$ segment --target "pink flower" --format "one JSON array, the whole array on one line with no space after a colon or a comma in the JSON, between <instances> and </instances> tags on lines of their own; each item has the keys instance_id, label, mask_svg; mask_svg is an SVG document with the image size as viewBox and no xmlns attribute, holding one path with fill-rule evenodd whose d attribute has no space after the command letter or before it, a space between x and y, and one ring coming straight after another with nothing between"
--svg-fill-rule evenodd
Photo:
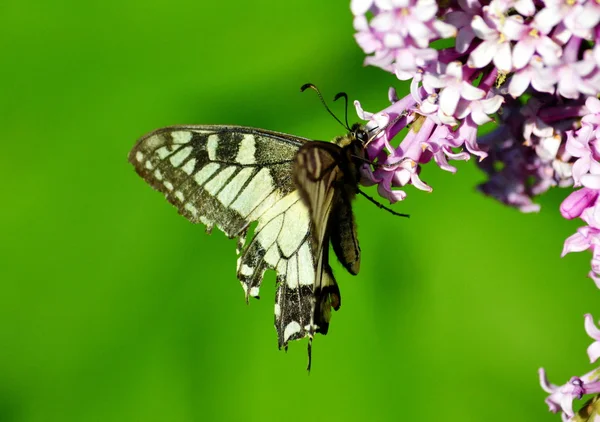
<instances>
[{"instance_id":1,"label":"pink flower","mask_svg":"<svg viewBox=\"0 0 600 422\"><path fill-rule=\"evenodd\" d=\"M587 334L595 340L587 349L587 353L590 359L590 362L593 363L600 357L600 330L594 323L593 318L591 314L585 314L585 329Z\"/></svg>"},{"instance_id":2,"label":"pink flower","mask_svg":"<svg viewBox=\"0 0 600 422\"><path fill-rule=\"evenodd\" d=\"M571 193L563 202L560 207L560 210L563 217L567 219L573 219L581 216L584 210L590 207L594 206L599 195L599 191L587 188L583 188Z\"/></svg>"},{"instance_id":3,"label":"pink flower","mask_svg":"<svg viewBox=\"0 0 600 422\"><path fill-rule=\"evenodd\" d=\"M444 22L437 17L438 9L437 2L433 0L352 0L351 9L355 16L354 27L358 32L355 36L358 43L367 54L374 54L365 60L366 64L378 66L388 71L394 71L403 79L408 79L417 71L437 59L437 50L428 47L431 42L438 39L456 36L456 27ZM370 21L365 14L370 11L374 13Z\"/></svg>"},{"instance_id":4,"label":"pink flower","mask_svg":"<svg viewBox=\"0 0 600 422\"><path fill-rule=\"evenodd\" d=\"M580 252L591 248L592 254L591 271L587 274L595 282L597 287L600 288L600 248L597 247L600 245L600 229L593 226L585 226L579 228L575 234L566 239L561 256L564 256L571 252ZM584 215L591 209L587 209L583 215Z\"/></svg>"},{"instance_id":5,"label":"pink flower","mask_svg":"<svg viewBox=\"0 0 600 422\"><path fill-rule=\"evenodd\" d=\"M555 90L555 81L547 79L541 74L540 70L543 69L543 63L541 57L537 55L534 55L526 66L516 71L511 78L509 83L508 92L512 97L516 98L522 95L530 85L539 92L543 92L552 94Z\"/></svg>"},{"instance_id":6,"label":"pink flower","mask_svg":"<svg viewBox=\"0 0 600 422\"><path fill-rule=\"evenodd\" d=\"M585 39L591 39L591 29L597 24L599 17L598 7L589 6L585 7L579 2L567 0L544 0L545 8L536 13L534 20L537 27L547 34L553 28L557 26L561 23L568 29L570 33ZM586 3L592 3L593 1Z\"/></svg>"},{"instance_id":7,"label":"pink flower","mask_svg":"<svg viewBox=\"0 0 600 422\"><path fill-rule=\"evenodd\" d=\"M583 177L593 169L596 174L600 173L600 165L597 160L600 156L598 137L599 133L595 131L593 127L589 125L583 125L577 132L569 131L567 133L566 151L572 156L578 158L573 165L573 177L575 182L575 186L581 186ZM595 188L600 188L599 186Z\"/></svg>"},{"instance_id":8,"label":"pink flower","mask_svg":"<svg viewBox=\"0 0 600 422\"><path fill-rule=\"evenodd\" d=\"M519 39L523 26L522 19L517 16L510 16L499 19L490 17L488 13L488 21L480 16L475 16L472 21L471 25L477 37L484 41L471 52L467 63L470 67L477 68L482 68L488 65L492 61L498 70L504 72L509 72L512 70L511 41ZM484 7L484 12L489 11L490 8Z\"/></svg>"},{"instance_id":9,"label":"pink flower","mask_svg":"<svg viewBox=\"0 0 600 422\"><path fill-rule=\"evenodd\" d=\"M444 73L440 75L426 74L423 80L424 87L430 91L434 89L441 89L439 96L439 108L446 116L453 116L458 105L460 99L463 98L469 101L482 99L486 93L481 89L475 87L469 82L463 78L463 68L461 62L452 62L447 65Z\"/></svg>"},{"instance_id":10,"label":"pink flower","mask_svg":"<svg viewBox=\"0 0 600 422\"><path fill-rule=\"evenodd\" d=\"M573 400L576 399L580 400L585 394L592 394L600 392L600 382L598 382L598 371L594 370L580 377L572 377L564 386L557 386L548 382L544 368L539 368L539 374L540 384L543 390L550 394L545 400L548 405L551 412L556 413L560 411L564 417L571 418L574 416L573 405Z\"/></svg>"},{"instance_id":11,"label":"pink flower","mask_svg":"<svg viewBox=\"0 0 600 422\"><path fill-rule=\"evenodd\" d=\"M524 16L530 16L534 14L536 10L534 4L532 0L492 0L489 6L494 12L494 16L501 16L507 14L512 7L520 14Z\"/></svg>"},{"instance_id":12,"label":"pink flower","mask_svg":"<svg viewBox=\"0 0 600 422\"><path fill-rule=\"evenodd\" d=\"M456 51L460 53L466 53L475 37L475 33L471 26L471 22L476 15L480 15L482 7L478 0L457 0L461 10L452 11L445 16L445 21L458 29L458 32L456 38Z\"/></svg>"},{"instance_id":13,"label":"pink flower","mask_svg":"<svg viewBox=\"0 0 600 422\"><path fill-rule=\"evenodd\" d=\"M594 127L600 126L600 100L595 97L588 97L585 103L585 107L588 112L581 120L582 124L586 125L591 125Z\"/></svg>"},{"instance_id":14,"label":"pink flower","mask_svg":"<svg viewBox=\"0 0 600 422\"><path fill-rule=\"evenodd\" d=\"M562 51L561 47L544 34L533 24L522 27L520 36L513 49L513 64L516 69L520 69L524 67L529 63L536 52L541 56L545 64L553 65L559 62Z\"/></svg>"}]
</instances>

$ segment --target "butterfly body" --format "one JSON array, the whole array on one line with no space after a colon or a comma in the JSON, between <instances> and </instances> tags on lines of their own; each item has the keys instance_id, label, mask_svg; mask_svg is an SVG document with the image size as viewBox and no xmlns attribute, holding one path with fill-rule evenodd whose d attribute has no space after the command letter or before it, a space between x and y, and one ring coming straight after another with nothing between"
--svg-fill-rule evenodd
<instances>
[{"instance_id":1,"label":"butterfly body","mask_svg":"<svg viewBox=\"0 0 600 422\"><path fill-rule=\"evenodd\" d=\"M141 138L129 154L129 159L140 176L156 189L162 192L181 214L194 223L204 223L209 231L215 226L229 237L238 239L238 262L237 275L247 296L258 297L259 289L265 271L272 268L277 274L277 289L275 305L275 321L280 347L286 347L289 341L328 332L331 308L338 310L341 304L341 296L329 264L329 246L330 242L339 260L350 273L357 274L360 267L360 253L352 211L351 202L358 191L359 169L364 162L364 132L357 124L348 135L336 138L333 143L316 141L276 132L237 126L207 126L175 126L159 129ZM252 222L257 222L250 239L246 240Z\"/></svg>"}]
</instances>

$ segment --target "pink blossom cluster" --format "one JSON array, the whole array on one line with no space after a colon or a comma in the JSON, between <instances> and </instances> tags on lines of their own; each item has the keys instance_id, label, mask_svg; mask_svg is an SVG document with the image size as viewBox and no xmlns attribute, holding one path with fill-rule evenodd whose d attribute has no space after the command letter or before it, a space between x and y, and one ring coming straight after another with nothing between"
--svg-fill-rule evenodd
<instances>
[{"instance_id":1,"label":"pink blossom cluster","mask_svg":"<svg viewBox=\"0 0 600 422\"><path fill-rule=\"evenodd\" d=\"M587 114L581 119L580 127L566 132L565 152L572 158L572 177L575 187L582 187L572 192L561 205L561 213L565 218L570 219L580 217L587 225L579 228L576 233L568 238L565 242L562 255L572 252L576 252L590 249L593 255L590 276L600 289L600 248L595 247L600 244L600 203L598 199L600 191L600 146L599 142L600 134L600 101L594 97L589 97L586 102L586 108Z\"/></svg>"},{"instance_id":2,"label":"pink blossom cluster","mask_svg":"<svg viewBox=\"0 0 600 422\"><path fill-rule=\"evenodd\" d=\"M410 184L423 191L433 190L423 179L422 165L433 160L443 170L455 172L450 160L468 160L473 154L489 179L478 188L482 192L525 213L540 210L533 198L554 186L575 188L559 208L566 219L581 218L586 224L565 241L563 253L590 250L593 256L589 276L600 286L600 100L600 4L598 0L452 0L441 2L430 0L351 0L356 40L367 56L365 62L395 74L399 80L410 81L410 93L400 99L393 88L389 92L390 106L376 113L365 112L360 103L355 101L358 116L367 122L366 127L371 135L367 148L368 157L374 163L363 167L363 184L377 184L379 194L393 202L405 199L406 194L402 188ZM589 375L573 379L564 389L573 397L596 390L595 377ZM562 408L567 419L573 416L572 408L552 398L553 410ZM477 133L480 126L495 121L495 127L486 134Z\"/></svg>"},{"instance_id":3,"label":"pink blossom cluster","mask_svg":"<svg viewBox=\"0 0 600 422\"><path fill-rule=\"evenodd\" d=\"M594 253L592 275L595 281L600 273L600 248L594 248L600 240L600 218L595 218L597 191L600 187L600 156L596 143L600 104L596 97L600 92L600 46L596 47L596 41L600 36L600 4L593 0L451 0L443 3L430 0L351 0L357 42L367 54L365 62L393 73L401 80L410 80L410 94L400 99L392 88L389 93L390 106L376 113L364 112L359 101L355 102L358 115L369 123L365 126L373 135L367 150L369 157L376 165L363 167L364 184L378 184L378 193L392 202L405 199L406 193L401 188L409 184L427 192L433 189L422 179L421 166L433 159L441 169L456 172L449 160L467 160L474 154L489 179L479 187L482 192L524 212L538 211L539 207L531 198L554 186L582 186L585 190L577 191L565 201L561 209L566 218L580 217L588 224L566 241L564 253L589 249ZM498 127L483 136L478 136L478 127L494 120Z\"/></svg>"}]
</instances>

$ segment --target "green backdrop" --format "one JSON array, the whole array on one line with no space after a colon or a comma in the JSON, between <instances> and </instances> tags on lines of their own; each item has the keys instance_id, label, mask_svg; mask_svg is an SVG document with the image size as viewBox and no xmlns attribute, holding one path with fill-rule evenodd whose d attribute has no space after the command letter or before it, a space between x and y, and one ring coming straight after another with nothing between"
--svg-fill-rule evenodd
<instances>
[{"instance_id":1,"label":"green backdrop","mask_svg":"<svg viewBox=\"0 0 600 422\"><path fill-rule=\"evenodd\" d=\"M525 216L477 193L473 187L484 179L473 162L459 163L455 176L428 164L421 176L435 188L431 195L408 187L408 199L393 208L411 214L410 220L396 218L360 198L354 203L363 255L360 276L353 277L335 265L345 305L334 315L329 335L315 338L312 373L306 375L306 342L293 342L288 352L278 351L273 321L274 274L268 274L261 291L262 299L246 305L235 272L235 244L217 231L208 237L201 226L191 225L136 175L125 157L137 138L156 127L181 123L250 125L326 140L342 132L338 124L325 113L312 91L300 95L299 88L305 81L319 85L329 99L342 89L372 112L387 106L387 87L394 84L402 93L407 87L379 69L362 67L364 55L354 42L349 2L321 0L232 2L174 1L29 2L5 0L0 4L0 92L2 200L0 210L0 422L272 420L299 421L343 420L558 421L559 417L548 413L535 371L544 365L555 384L591 369L584 350L591 341L582 329L584 312L600 313L597 288L587 276L590 254L582 253L559 259L563 241L580 223L562 220L557 207L568 192L556 188L541 198L542 213Z\"/></svg>"}]
</instances>

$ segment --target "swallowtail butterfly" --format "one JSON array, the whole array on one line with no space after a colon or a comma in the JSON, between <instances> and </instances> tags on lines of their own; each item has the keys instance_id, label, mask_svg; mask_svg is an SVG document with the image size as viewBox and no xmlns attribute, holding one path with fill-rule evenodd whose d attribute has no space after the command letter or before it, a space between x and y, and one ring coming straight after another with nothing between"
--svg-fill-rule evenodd
<instances>
[{"instance_id":1,"label":"swallowtail butterfly","mask_svg":"<svg viewBox=\"0 0 600 422\"><path fill-rule=\"evenodd\" d=\"M129 159L138 174L157 190L163 193L182 215L193 223L204 223L209 233L215 225L230 238L237 238L237 275L247 296L258 297L263 274L268 268L277 272L277 287L275 303L275 323L280 347L286 347L289 341L309 337L309 366L312 339L315 333L327 334L332 308L337 311L341 304L340 292L329 263L329 246L330 242L338 259L351 274L356 275L360 267L360 250L350 201L358 194L359 168L366 162L364 148L368 133L357 123L346 136L337 137L331 142L315 141L277 132L240 126L210 125L174 126L159 129L142 137L130 152ZM245 239L252 222L258 222L250 239Z\"/></svg>"}]
</instances>

